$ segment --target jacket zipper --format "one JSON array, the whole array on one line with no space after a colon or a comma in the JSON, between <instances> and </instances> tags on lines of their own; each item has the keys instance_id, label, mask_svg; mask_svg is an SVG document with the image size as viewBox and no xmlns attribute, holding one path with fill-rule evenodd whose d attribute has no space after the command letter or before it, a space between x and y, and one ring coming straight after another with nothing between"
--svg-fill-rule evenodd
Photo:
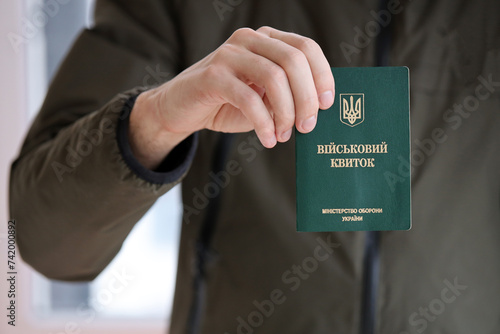
<instances>
[{"instance_id":1,"label":"jacket zipper","mask_svg":"<svg viewBox=\"0 0 500 334\"><path fill-rule=\"evenodd\" d=\"M380 231L366 231L365 248L363 266L363 283L361 307L361 317L360 334L374 334L376 326L377 297L377 292L379 284L380 272L380 260L379 255ZM388 66L389 62L391 43L391 35L394 22L394 16L386 27L381 27L381 31L376 40L376 66ZM388 0L380 0L379 7L380 10L387 10Z\"/></svg>"}]
</instances>

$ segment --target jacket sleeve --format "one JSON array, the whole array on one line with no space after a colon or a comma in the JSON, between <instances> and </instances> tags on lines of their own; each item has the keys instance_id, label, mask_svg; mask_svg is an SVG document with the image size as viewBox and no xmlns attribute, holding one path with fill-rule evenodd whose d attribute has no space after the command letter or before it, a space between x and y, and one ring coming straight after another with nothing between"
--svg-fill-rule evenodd
<instances>
[{"instance_id":1,"label":"jacket sleeve","mask_svg":"<svg viewBox=\"0 0 500 334\"><path fill-rule=\"evenodd\" d=\"M91 280L101 272L117 253L130 230L160 196L177 184L187 172L196 146L196 136L189 137L175 149L156 171L150 171L140 165L132 155L127 140L128 118L135 97L150 86L159 84L178 73L181 67L178 32L172 17L173 10L167 1L103 1L96 2L94 27L81 33L51 84L42 108L32 125L18 157L12 164L10 179L10 205L11 217L17 220L17 240L20 253L24 260L39 272L50 278L69 280Z\"/></svg>"}]
</instances>

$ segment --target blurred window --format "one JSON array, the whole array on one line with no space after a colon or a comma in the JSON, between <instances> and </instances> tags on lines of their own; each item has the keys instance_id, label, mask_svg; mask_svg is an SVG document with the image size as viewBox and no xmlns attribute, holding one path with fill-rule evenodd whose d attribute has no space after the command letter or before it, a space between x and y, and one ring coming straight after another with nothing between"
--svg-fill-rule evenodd
<instances>
[{"instance_id":1,"label":"blurred window","mask_svg":"<svg viewBox=\"0 0 500 334\"><path fill-rule=\"evenodd\" d=\"M36 319L51 321L55 319L71 321L81 325L94 324L103 321L112 328L113 323L119 324L123 320L156 320L166 322L170 314L176 273L179 232L181 216L180 188L176 187L160 199L134 228L117 256L107 268L92 283L71 283L49 280L33 272L32 289L32 303ZM25 12L23 25L31 31L27 42L28 104L29 120L33 118L41 105L48 84L71 45L82 28L91 24L90 15L93 5L93 0L25 0Z\"/></svg>"}]
</instances>

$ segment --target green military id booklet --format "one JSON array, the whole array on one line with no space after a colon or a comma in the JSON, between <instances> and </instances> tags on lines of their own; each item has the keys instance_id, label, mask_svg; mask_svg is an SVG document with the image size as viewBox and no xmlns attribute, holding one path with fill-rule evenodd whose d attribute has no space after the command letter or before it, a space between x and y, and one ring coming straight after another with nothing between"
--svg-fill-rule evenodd
<instances>
[{"instance_id":1,"label":"green military id booklet","mask_svg":"<svg viewBox=\"0 0 500 334\"><path fill-rule=\"evenodd\" d=\"M319 112L316 128L309 134L296 133L296 169L297 231L356 231L379 230L408 230L411 226L411 179L407 167L403 175L401 164L409 165L410 157L409 86L409 71L407 67L369 67L364 68L332 68L336 84L335 103L330 109Z\"/></svg>"}]
</instances>

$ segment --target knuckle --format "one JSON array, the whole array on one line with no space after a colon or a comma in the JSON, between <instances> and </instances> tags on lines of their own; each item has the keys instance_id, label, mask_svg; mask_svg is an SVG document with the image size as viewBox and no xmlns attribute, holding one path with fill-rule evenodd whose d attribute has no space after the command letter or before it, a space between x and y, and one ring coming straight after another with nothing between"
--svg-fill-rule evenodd
<instances>
[{"instance_id":1,"label":"knuckle","mask_svg":"<svg viewBox=\"0 0 500 334\"><path fill-rule=\"evenodd\" d=\"M259 95L252 90L244 90L239 93L239 97L242 102L247 105L250 106L250 110L255 110L259 105L261 100Z\"/></svg>"},{"instance_id":2,"label":"knuckle","mask_svg":"<svg viewBox=\"0 0 500 334\"><path fill-rule=\"evenodd\" d=\"M242 28L237 29L231 36L229 40L240 41L247 38L248 38L254 34L255 34L255 31L253 29L246 27Z\"/></svg>"},{"instance_id":3,"label":"knuckle","mask_svg":"<svg viewBox=\"0 0 500 334\"><path fill-rule=\"evenodd\" d=\"M277 85L281 85L285 83L288 79L287 75L285 71L282 67L275 65L269 67L266 71L267 76L267 80L271 83Z\"/></svg>"},{"instance_id":4,"label":"knuckle","mask_svg":"<svg viewBox=\"0 0 500 334\"><path fill-rule=\"evenodd\" d=\"M259 117L261 118L256 119L254 123L254 127L263 133L266 132L274 132L274 126L273 122L269 119L263 117Z\"/></svg>"},{"instance_id":5,"label":"knuckle","mask_svg":"<svg viewBox=\"0 0 500 334\"><path fill-rule=\"evenodd\" d=\"M321 78L324 78L327 83L329 83L333 84L334 82L334 78L332 73L330 69L326 69L319 71L318 74Z\"/></svg>"},{"instance_id":6,"label":"knuckle","mask_svg":"<svg viewBox=\"0 0 500 334\"><path fill-rule=\"evenodd\" d=\"M292 51L291 51L286 54L284 61L288 66L302 66L307 60L304 54L304 53L297 49Z\"/></svg>"},{"instance_id":7,"label":"knuckle","mask_svg":"<svg viewBox=\"0 0 500 334\"><path fill-rule=\"evenodd\" d=\"M320 46L313 40L309 38L305 37L303 39L302 37L300 41L298 44L298 48L304 52L305 53L312 53L317 52L321 50Z\"/></svg>"},{"instance_id":8,"label":"knuckle","mask_svg":"<svg viewBox=\"0 0 500 334\"><path fill-rule=\"evenodd\" d=\"M304 113L304 115L308 115L306 117L314 115L318 110L319 108L319 102L317 96L313 95L309 95L305 97L304 97L302 102Z\"/></svg>"},{"instance_id":9,"label":"knuckle","mask_svg":"<svg viewBox=\"0 0 500 334\"><path fill-rule=\"evenodd\" d=\"M295 122L295 114L292 112L285 112L277 115L277 127L280 129L288 129L292 127Z\"/></svg>"},{"instance_id":10,"label":"knuckle","mask_svg":"<svg viewBox=\"0 0 500 334\"><path fill-rule=\"evenodd\" d=\"M237 51L235 46L229 43L225 43L218 48L214 54L213 58L213 62L218 63L223 63L227 62L227 59L234 56L234 55Z\"/></svg>"},{"instance_id":11,"label":"knuckle","mask_svg":"<svg viewBox=\"0 0 500 334\"><path fill-rule=\"evenodd\" d=\"M206 66L201 74L201 80L205 82L213 82L219 80L222 73L222 69L218 66L214 64L210 64Z\"/></svg>"},{"instance_id":12,"label":"knuckle","mask_svg":"<svg viewBox=\"0 0 500 334\"><path fill-rule=\"evenodd\" d=\"M259 32L264 33L268 33L272 31L272 28L269 26L262 26L256 30Z\"/></svg>"},{"instance_id":13,"label":"knuckle","mask_svg":"<svg viewBox=\"0 0 500 334\"><path fill-rule=\"evenodd\" d=\"M335 85L333 76L330 69L329 71L323 71L318 74L318 78L320 78L318 85L319 83L319 86L320 90L327 89L332 89L334 86Z\"/></svg>"}]
</instances>

